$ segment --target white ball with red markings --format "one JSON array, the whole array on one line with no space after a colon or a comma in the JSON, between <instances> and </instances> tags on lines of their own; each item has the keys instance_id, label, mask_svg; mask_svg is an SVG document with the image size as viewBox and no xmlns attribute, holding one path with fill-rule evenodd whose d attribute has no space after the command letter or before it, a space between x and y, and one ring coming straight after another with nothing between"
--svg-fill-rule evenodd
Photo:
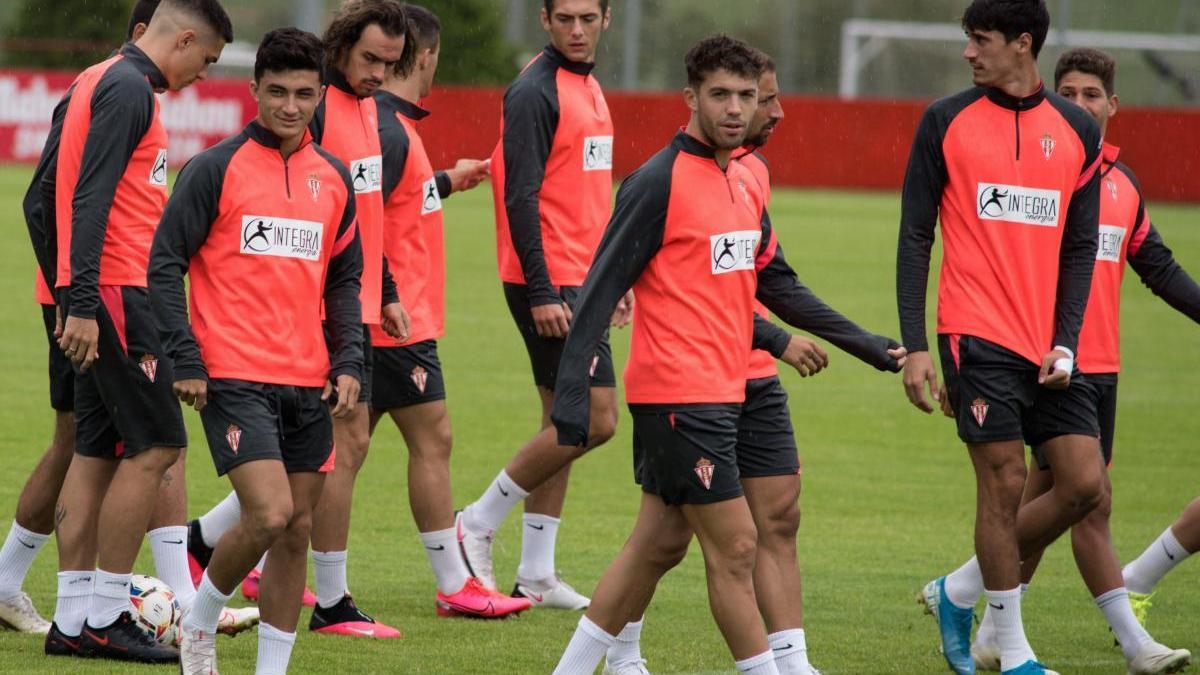
<instances>
[{"instance_id":1,"label":"white ball with red markings","mask_svg":"<svg viewBox=\"0 0 1200 675\"><path fill-rule=\"evenodd\" d=\"M150 637L163 645L171 646L176 644L178 638L179 624L181 612L175 593L166 583L154 577L134 574L131 580L130 598L135 622L140 629Z\"/></svg>"}]
</instances>

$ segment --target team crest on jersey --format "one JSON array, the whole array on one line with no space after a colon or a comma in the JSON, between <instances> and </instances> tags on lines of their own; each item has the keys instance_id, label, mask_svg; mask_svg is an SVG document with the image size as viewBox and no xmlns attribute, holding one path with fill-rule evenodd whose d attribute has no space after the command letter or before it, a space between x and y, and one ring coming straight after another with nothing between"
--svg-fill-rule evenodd
<instances>
[{"instance_id":1,"label":"team crest on jersey","mask_svg":"<svg viewBox=\"0 0 1200 675\"><path fill-rule=\"evenodd\" d=\"M712 462L705 458L701 458L695 465L694 471L706 490L710 490L712 481L715 471L715 467Z\"/></svg>"},{"instance_id":2,"label":"team crest on jersey","mask_svg":"<svg viewBox=\"0 0 1200 675\"><path fill-rule=\"evenodd\" d=\"M748 206L752 204L750 198L745 181L739 179L739 188L743 197L744 201Z\"/></svg>"},{"instance_id":3,"label":"team crest on jersey","mask_svg":"<svg viewBox=\"0 0 1200 675\"><path fill-rule=\"evenodd\" d=\"M167 184L167 149L160 149L152 166L149 178L149 184L156 186L165 187Z\"/></svg>"},{"instance_id":4,"label":"team crest on jersey","mask_svg":"<svg viewBox=\"0 0 1200 675\"><path fill-rule=\"evenodd\" d=\"M238 451L242 434L242 429L231 423L227 429L225 437L228 444L234 453L235 455Z\"/></svg>"},{"instance_id":5,"label":"team crest on jersey","mask_svg":"<svg viewBox=\"0 0 1200 675\"><path fill-rule=\"evenodd\" d=\"M1056 146L1056 142L1049 132L1042 137L1040 144L1045 159L1049 160L1054 152Z\"/></svg>"},{"instance_id":6,"label":"team crest on jersey","mask_svg":"<svg viewBox=\"0 0 1200 675\"><path fill-rule=\"evenodd\" d=\"M313 173L308 175L306 182L313 200L316 203L319 199L320 192L322 185L322 183L317 174Z\"/></svg>"},{"instance_id":7,"label":"team crest on jersey","mask_svg":"<svg viewBox=\"0 0 1200 675\"><path fill-rule=\"evenodd\" d=\"M156 379L158 363L158 359L152 355L144 354L139 361L139 366L148 379L153 383Z\"/></svg>"},{"instance_id":8,"label":"team crest on jersey","mask_svg":"<svg viewBox=\"0 0 1200 675\"><path fill-rule=\"evenodd\" d=\"M978 426L983 427L989 408L989 406L985 400L981 398L976 398L972 403L970 407L973 416L977 422Z\"/></svg>"},{"instance_id":9,"label":"team crest on jersey","mask_svg":"<svg viewBox=\"0 0 1200 675\"><path fill-rule=\"evenodd\" d=\"M428 372L420 365L414 367L411 372L410 377L420 393L424 393L426 388L428 377Z\"/></svg>"},{"instance_id":10,"label":"team crest on jersey","mask_svg":"<svg viewBox=\"0 0 1200 675\"><path fill-rule=\"evenodd\" d=\"M1105 177L1105 183L1111 196L1114 201L1119 201L1118 187L1117 183L1110 177Z\"/></svg>"}]
</instances>

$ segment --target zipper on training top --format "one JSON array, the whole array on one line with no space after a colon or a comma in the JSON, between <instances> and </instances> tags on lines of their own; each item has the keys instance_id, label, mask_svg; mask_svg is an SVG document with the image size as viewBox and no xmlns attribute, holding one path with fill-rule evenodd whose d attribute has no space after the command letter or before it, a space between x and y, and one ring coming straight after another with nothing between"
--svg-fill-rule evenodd
<instances>
[{"instance_id":1,"label":"zipper on training top","mask_svg":"<svg viewBox=\"0 0 1200 675\"><path fill-rule=\"evenodd\" d=\"M281 157L284 167L285 183L285 187L288 200L291 201L292 199L292 195L290 189L290 181L288 159Z\"/></svg>"},{"instance_id":2,"label":"zipper on training top","mask_svg":"<svg viewBox=\"0 0 1200 675\"><path fill-rule=\"evenodd\" d=\"M1016 140L1016 160L1020 162L1020 123L1019 119L1020 113L1019 104L1015 114Z\"/></svg>"}]
</instances>

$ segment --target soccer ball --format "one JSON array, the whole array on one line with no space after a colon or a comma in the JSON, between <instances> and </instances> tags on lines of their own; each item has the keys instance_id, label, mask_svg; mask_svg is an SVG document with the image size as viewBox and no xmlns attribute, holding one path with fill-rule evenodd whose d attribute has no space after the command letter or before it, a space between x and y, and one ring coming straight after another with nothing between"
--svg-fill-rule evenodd
<instances>
[{"instance_id":1,"label":"soccer ball","mask_svg":"<svg viewBox=\"0 0 1200 675\"><path fill-rule=\"evenodd\" d=\"M142 631L162 645L173 646L177 640L181 611L174 592L162 581L153 577L134 574L131 580L130 598L136 624Z\"/></svg>"}]
</instances>

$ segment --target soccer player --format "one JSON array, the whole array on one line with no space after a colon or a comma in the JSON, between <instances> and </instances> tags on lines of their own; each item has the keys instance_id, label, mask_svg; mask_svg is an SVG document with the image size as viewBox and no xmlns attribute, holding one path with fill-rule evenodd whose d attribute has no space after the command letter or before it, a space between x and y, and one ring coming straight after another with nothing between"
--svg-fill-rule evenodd
<instances>
[{"instance_id":1,"label":"soccer player","mask_svg":"<svg viewBox=\"0 0 1200 675\"><path fill-rule=\"evenodd\" d=\"M1106 466L1111 462L1114 440L1118 372L1120 367L1119 338L1120 289L1126 261L1152 291L1192 318L1200 322L1200 287L1182 270L1150 222L1138 182L1131 169L1119 160L1120 149L1106 142L1103 153L1099 241L1090 296L1080 336L1079 369L1082 377L1076 378L1065 394L1063 410L1070 415L1081 409L1094 411L1100 422L1101 448ZM1175 672L1188 664L1191 654L1186 650L1172 650L1155 641L1136 619L1108 529L1111 510L1111 484L1105 472L1103 502L1071 528L1072 546L1080 573L1116 637L1129 664L1128 671L1136 675ZM1116 62L1108 55L1094 49L1080 48L1063 53L1055 67L1056 92L1091 113L1103 135L1119 104L1115 91ZM993 611L988 607L971 649L978 668L989 670L1000 668ZM1028 476L1021 510L1036 508L1035 501L1051 490L1055 480L1040 447L1033 448L1039 467ZM1043 411L1033 420L1039 437L1051 436L1062 420ZM1037 550L1022 561L1022 587L1029 584L1043 552Z\"/></svg>"},{"instance_id":2,"label":"soccer player","mask_svg":"<svg viewBox=\"0 0 1200 675\"><path fill-rule=\"evenodd\" d=\"M550 42L510 85L503 98L502 137L491 158L497 232L498 265L506 300L529 354L542 411L540 431L522 447L479 498L462 510L458 536L472 573L495 589L491 546L495 531L518 502L525 498L522 553L513 594L530 598L536 606L576 610L587 607L589 600L557 577L554 552L571 462L578 453L557 446L549 420L557 371L574 304L611 211L613 127L600 85L591 74L600 37L611 21L608 0L545 0L540 16ZM601 341L591 368L592 409L588 448L602 445L613 435L617 418L615 378L608 339ZM614 325L628 324L629 305L623 302Z\"/></svg>"},{"instance_id":3,"label":"soccer player","mask_svg":"<svg viewBox=\"0 0 1200 675\"><path fill-rule=\"evenodd\" d=\"M268 547L271 551L263 577L257 673L285 673L295 639L313 512L326 478L320 471L333 451L332 418L346 415L356 407L363 363L359 276L362 264L351 178L344 165L313 141L307 127L321 99L322 46L318 37L291 27L268 32L258 48L252 90L259 112L243 131L194 157L181 173L153 243L150 272L151 294L176 371L174 388L181 400L199 410L218 475L228 475L242 505L241 519L219 540L191 607L182 620L180 655L182 674L203 675L216 672L215 632L221 608ZM184 274L190 277L190 307L185 297ZM330 340L322 328L322 306Z\"/></svg>"},{"instance_id":4,"label":"soccer player","mask_svg":"<svg viewBox=\"0 0 1200 675\"><path fill-rule=\"evenodd\" d=\"M1043 87L1036 61L1051 23L1044 0L974 0L961 20L968 39L964 54L972 69L975 87L930 105L918 126L905 179L897 260L897 296L904 343L910 351L903 378L908 399L921 411L932 412L924 387L938 399L937 373L926 342L925 301L931 249L939 214L945 242L938 298L939 349L959 436L966 444L977 478L976 557L957 571L927 584L923 597L937 618L946 662L958 673L975 672L969 647L973 605L985 593L994 610L1003 672L1021 675L1048 673L1027 642L1020 616L1020 554L1049 543L1099 503L1103 470L1095 414L1068 418L1043 448L1055 472L1056 486L1040 510L1016 522L1025 475L1023 432L1038 414L1058 405L1075 369L1074 360L1096 254L1099 204L1100 131L1088 113Z\"/></svg>"},{"instance_id":5,"label":"soccer player","mask_svg":"<svg viewBox=\"0 0 1200 675\"><path fill-rule=\"evenodd\" d=\"M416 58L407 72L391 74L375 97L379 115L385 219L384 244L403 304L412 317L408 338L399 340L372 326L371 334L374 363L371 398L371 429L387 414L402 432L409 452L408 487L410 506L437 583L436 606L439 616L464 615L489 618L505 616L529 608L531 602L524 598L512 598L487 587L469 573L457 543L450 478L451 426L445 401L446 391L436 343L443 333L445 269L442 212L442 200L454 192L474 188L488 175L485 161L460 160L453 169L434 173L416 124L429 114L417 104L430 93L440 54L440 22L429 9L408 3L405 8L416 46Z\"/></svg>"},{"instance_id":6,"label":"soccer player","mask_svg":"<svg viewBox=\"0 0 1200 675\"><path fill-rule=\"evenodd\" d=\"M148 640L131 620L129 598L131 568L150 519L163 473L175 462L187 441L181 414L171 391L172 365L163 351L145 289L148 250L166 197L166 132L159 118L155 91L179 90L204 77L233 35L228 17L216 0L163 0L142 37L107 60L84 71L70 88L60 133L47 141L55 148L55 228L46 228L46 259L56 263L44 273L55 288L64 320L59 345L79 370L75 380L76 448L61 491L55 517L59 548L59 594L54 623L46 640L46 653L163 662L176 661L179 652Z\"/></svg>"}]
</instances>

